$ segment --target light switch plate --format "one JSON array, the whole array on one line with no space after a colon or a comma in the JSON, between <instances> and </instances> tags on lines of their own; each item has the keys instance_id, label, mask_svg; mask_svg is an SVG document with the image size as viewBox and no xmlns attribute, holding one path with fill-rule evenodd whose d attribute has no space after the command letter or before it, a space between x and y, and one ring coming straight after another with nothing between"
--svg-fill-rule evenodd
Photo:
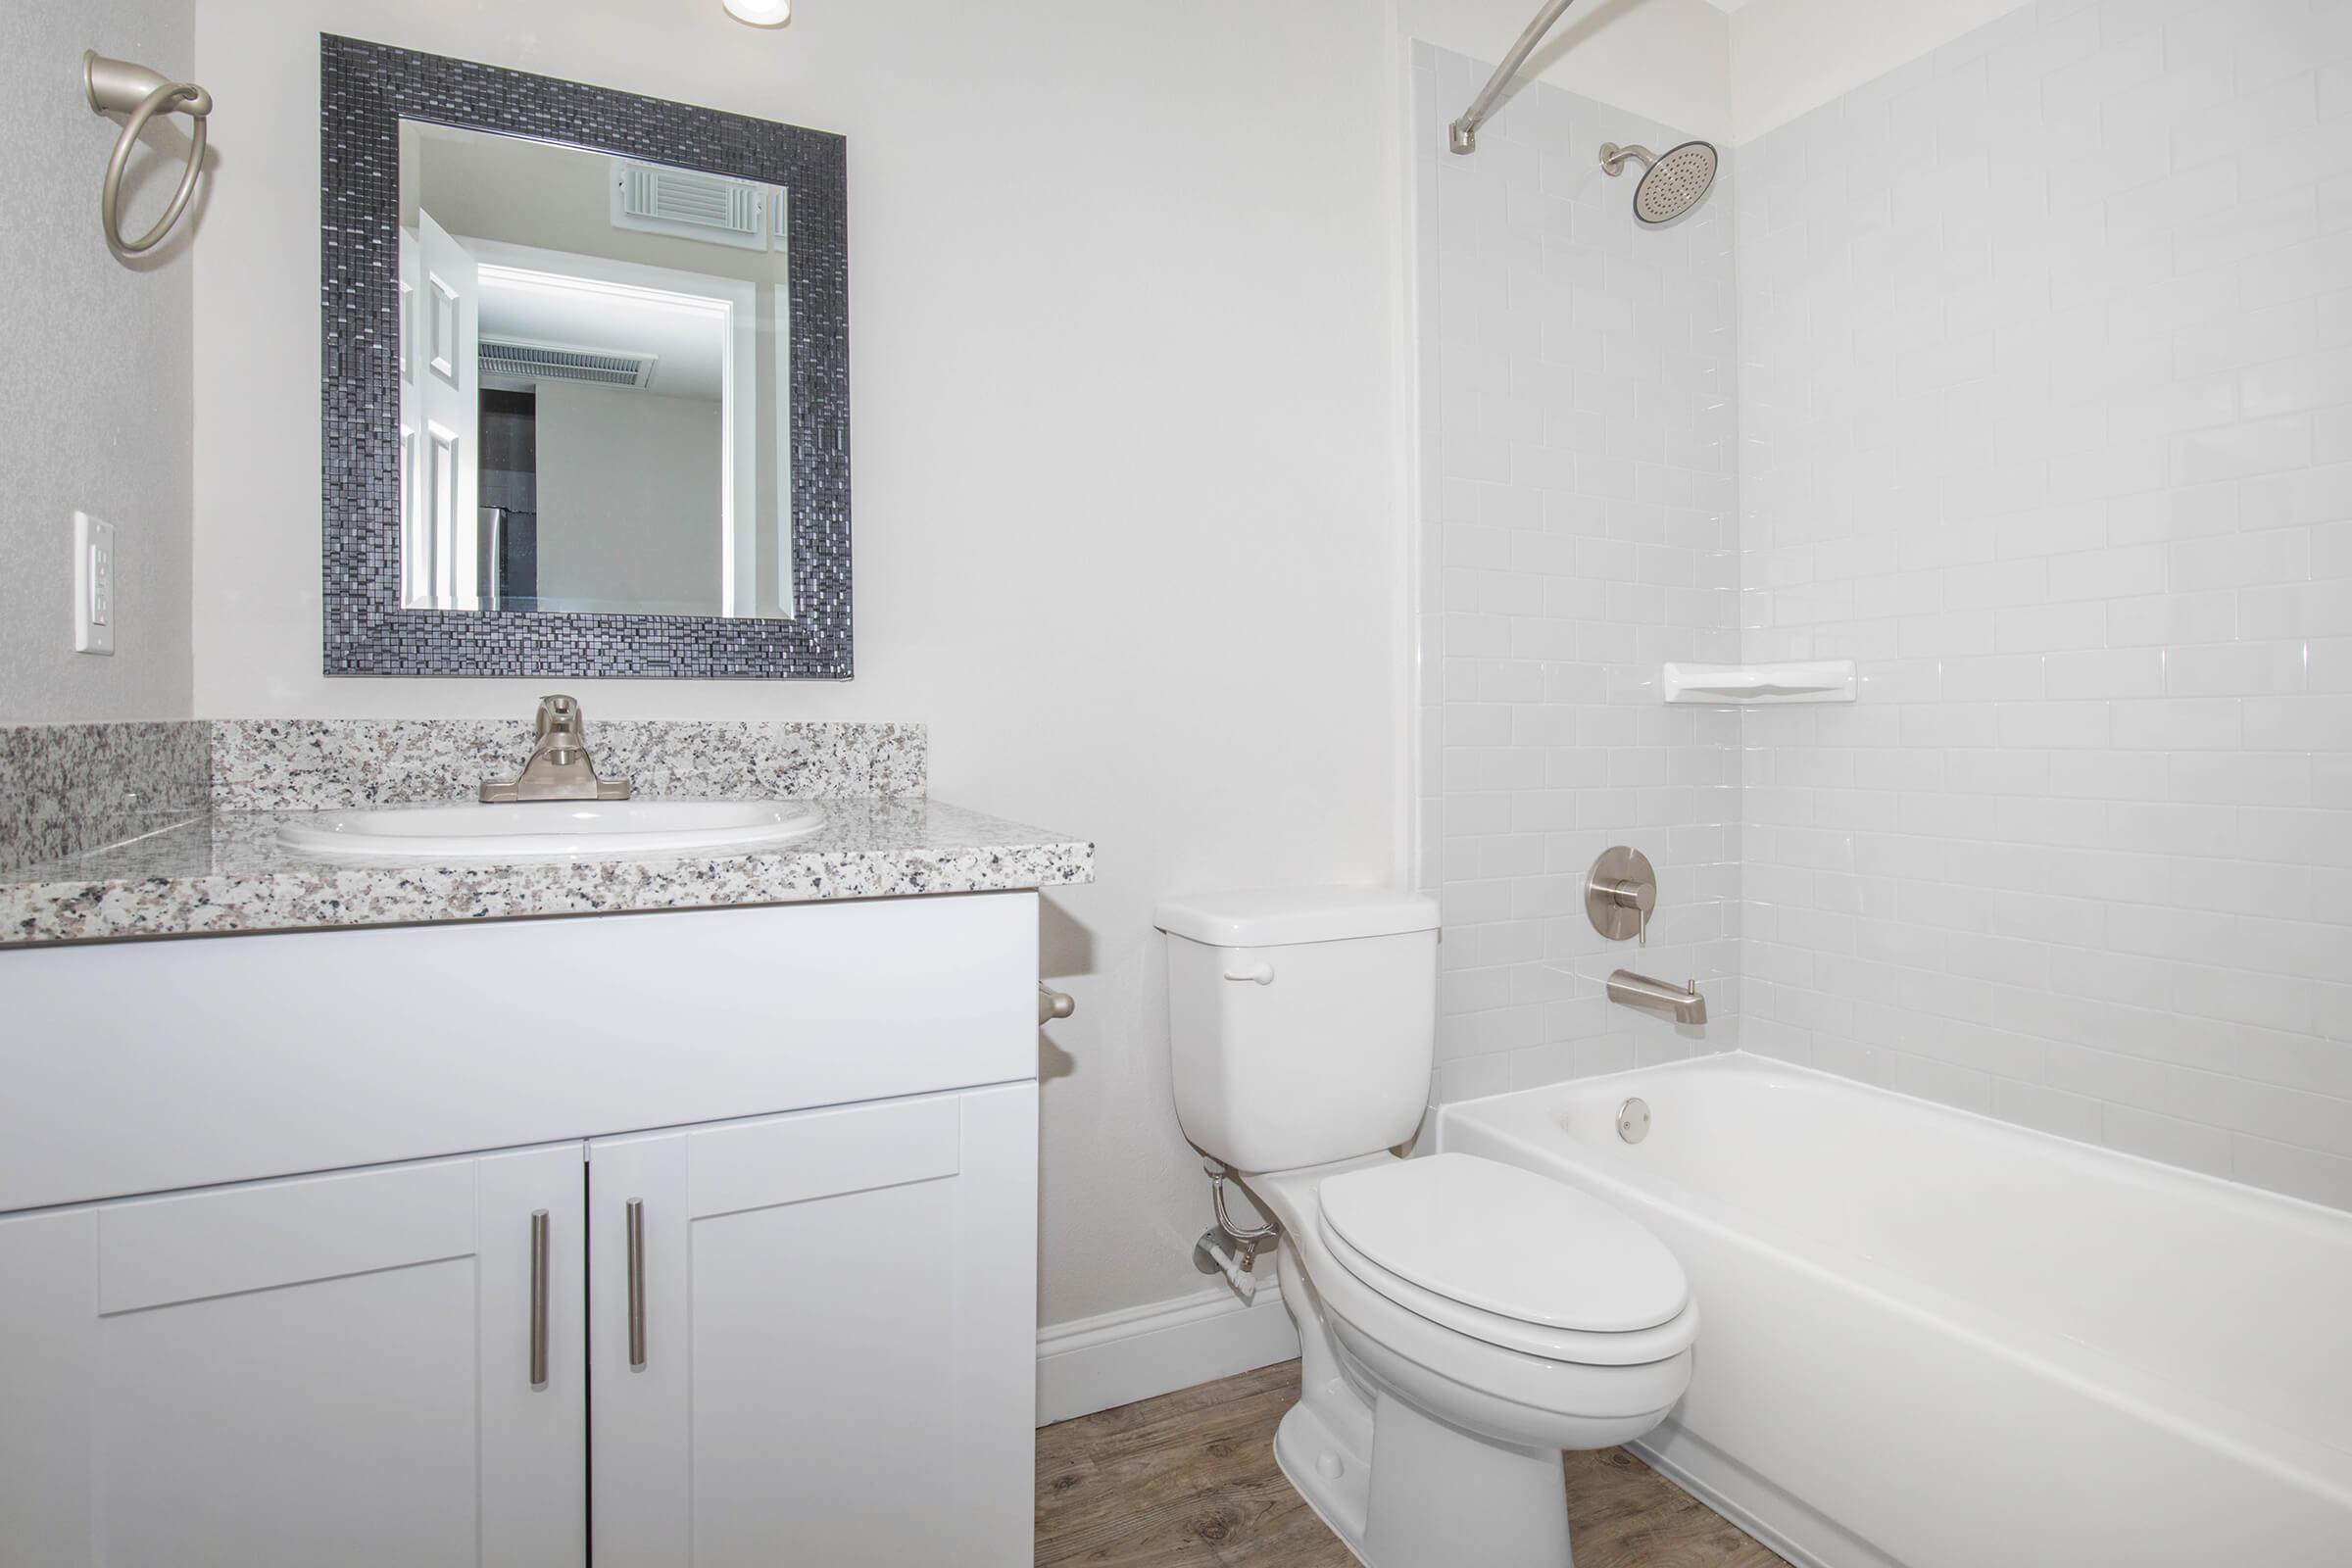
<instances>
[{"instance_id":1,"label":"light switch plate","mask_svg":"<svg viewBox=\"0 0 2352 1568\"><path fill-rule=\"evenodd\" d=\"M119 617L116 564L116 531L115 526L78 510L74 514L74 596L75 651L111 657L115 650L115 625Z\"/></svg>"}]
</instances>

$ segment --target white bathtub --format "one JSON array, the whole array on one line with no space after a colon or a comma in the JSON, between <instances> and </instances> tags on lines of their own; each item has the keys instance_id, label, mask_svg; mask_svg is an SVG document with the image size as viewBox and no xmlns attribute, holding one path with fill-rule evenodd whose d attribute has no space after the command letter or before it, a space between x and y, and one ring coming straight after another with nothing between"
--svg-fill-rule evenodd
<instances>
[{"instance_id":1,"label":"white bathtub","mask_svg":"<svg viewBox=\"0 0 2352 1568\"><path fill-rule=\"evenodd\" d=\"M1548 1087L1446 1107L1437 1142L1554 1176L1614 1202L1651 1227L1684 1261L1704 1314L1690 1394L1642 1448L1655 1462L1796 1560L1838 1568L2345 1568L2352 1563L2352 1216L1740 1054ZM1635 1095L1648 1102L1653 1127L1640 1145L1617 1136L1616 1110Z\"/></svg>"}]
</instances>

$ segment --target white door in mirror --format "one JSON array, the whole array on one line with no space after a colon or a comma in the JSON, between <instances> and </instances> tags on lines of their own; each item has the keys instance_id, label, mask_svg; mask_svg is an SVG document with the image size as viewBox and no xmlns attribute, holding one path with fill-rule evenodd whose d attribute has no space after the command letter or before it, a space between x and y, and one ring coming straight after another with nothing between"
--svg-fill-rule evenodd
<instances>
[{"instance_id":1,"label":"white door in mirror","mask_svg":"<svg viewBox=\"0 0 2352 1568\"><path fill-rule=\"evenodd\" d=\"M115 650L115 623L117 612L114 525L77 510L74 514L74 538L75 651L111 657Z\"/></svg>"},{"instance_id":2,"label":"white door in mirror","mask_svg":"<svg viewBox=\"0 0 2352 1568\"><path fill-rule=\"evenodd\" d=\"M478 458L475 449L479 428L479 267L471 253L420 207L416 242L419 276L414 301L418 307L415 415L422 421L416 455L418 511L403 543L414 580L433 609L468 610L476 607L479 574Z\"/></svg>"},{"instance_id":3,"label":"white door in mirror","mask_svg":"<svg viewBox=\"0 0 2352 1568\"><path fill-rule=\"evenodd\" d=\"M797 801L633 800L616 802L560 801L323 811L282 822L277 837L288 849L333 858L504 861L559 861L621 854L748 853L808 835L824 825L820 812Z\"/></svg>"}]
</instances>

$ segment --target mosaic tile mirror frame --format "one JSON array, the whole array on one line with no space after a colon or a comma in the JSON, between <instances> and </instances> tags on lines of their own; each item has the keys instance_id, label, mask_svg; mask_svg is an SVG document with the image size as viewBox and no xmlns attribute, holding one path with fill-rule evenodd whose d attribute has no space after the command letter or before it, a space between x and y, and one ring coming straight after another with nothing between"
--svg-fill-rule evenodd
<instances>
[{"instance_id":1,"label":"mosaic tile mirror frame","mask_svg":"<svg viewBox=\"0 0 2352 1568\"><path fill-rule=\"evenodd\" d=\"M849 679L853 672L845 140L836 134L325 34L320 40L324 671L331 676L584 676L629 678ZM789 600L778 616L407 608L402 563L401 340L402 121L534 140L782 187L791 208L786 291L777 329L790 331L778 449L789 453Z\"/></svg>"}]
</instances>

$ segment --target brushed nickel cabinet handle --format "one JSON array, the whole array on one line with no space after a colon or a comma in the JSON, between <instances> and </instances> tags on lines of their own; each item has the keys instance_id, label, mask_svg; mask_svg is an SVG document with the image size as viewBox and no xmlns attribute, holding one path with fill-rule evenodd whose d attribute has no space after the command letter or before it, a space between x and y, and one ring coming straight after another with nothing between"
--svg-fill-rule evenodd
<instances>
[{"instance_id":1,"label":"brushed nickel cabinet handle","mask_svg":"<svg viewBox=\"0 0 2352 1568\"><path fill-rule=\"evenodd\" d=\"M625 1205L626 1223L629 1365L634 1369L647 1365L644 1259L644 1223L643 1200L632 1199Z\"/></svg>"},{"instance_id":2,"label":"brushed nickel cabinet handle","mask_svg":"<svg viewBox=\"0 0 2352 1568\"><path fill-rule=\"evenodd\" d=\"M549 1298L551 1225L549 1210L534 1210L530 1218L531 1246L529 1353L529 1383L534 1388L544 1388L549 1382Z\"/></svg>"}]
</instances>

